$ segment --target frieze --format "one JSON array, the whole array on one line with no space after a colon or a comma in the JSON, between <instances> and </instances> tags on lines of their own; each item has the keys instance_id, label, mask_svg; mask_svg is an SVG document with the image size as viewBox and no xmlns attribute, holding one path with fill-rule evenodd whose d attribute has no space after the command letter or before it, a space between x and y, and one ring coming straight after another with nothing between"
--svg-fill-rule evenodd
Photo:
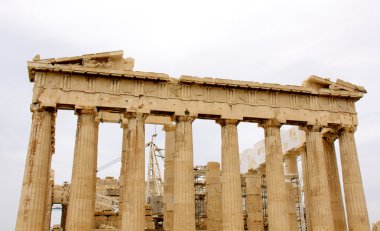
<instances>
[{"instance_id":1,"label":"frieze","mask_svg":"<svg viewBox=\"0 0 380 231\"><path fill-rule=\"evenodd\" d=\"M214 118L219 116L234 119L240 119L247 118L248 120L265 119L277 116L283 121L305 121L312 124L316 121L324 121L323 123L337 123L341 121L356 124L355 102L366 92L364 88L346 82L334 83L329 80L314 76L305 81L303 86L292 86L273 84L262 84L254 82L183 76L179 79L171 78L164 74L129 70L112 69L120 61L124 65L131 69L132 63L123 59L119 54L112 57L101 56L82 58L82 63L78 62L81 58L63 59L35 60L29 63L30 80L35 82L33 102L49 106L62 105L66 108L73 108L76 104L103 107L128 108L146 113L153 111L167 115L172 113L179 114L187 112L194 116L200 114Z\"/></svg>"}]
</instances>

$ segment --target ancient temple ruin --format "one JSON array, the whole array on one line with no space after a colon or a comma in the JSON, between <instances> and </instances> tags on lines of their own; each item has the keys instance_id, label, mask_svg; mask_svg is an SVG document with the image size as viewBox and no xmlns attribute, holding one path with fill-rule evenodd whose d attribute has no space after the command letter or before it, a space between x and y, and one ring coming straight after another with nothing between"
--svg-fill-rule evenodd
<instances>
[{"instance_id":1,"label":"ancient temple ruin","mask_svg":"<svg viewBox=\"0 0 380 231\"><path fill-rule=\"evenodd\" d=\"M117 198L117 215L111 226L123 231L139 231L156 229L147 220L145 169L145 124L163 124L166 133L164 194L163 199L163 230L195 231L197 219L206 221L204 229L229 231L258 230L285 231L302 229L338 231L345 230L359 231L370 230L368 215L355 143L354 135L358 122L355 104L366 92L365 88L340 80L335 82L315 76L308 77L300 86L294 86L222 79L185 76L173 78L165 74L133 70L134 62L133 58L123 58L123 51L117 51L63 58L42 59L38 56L28 63L29 79L34 85L31 107L32 124L16 227L17 231L34 231L49 230L51 206L57 198L51 196L61 195L65 205L64 231L88 231L96 229L96 204L98 123L119 123L123 132L120 178L116 183L108 179L110 185L114 185L118 193L106 192ZM197 213L193 158L192 123L196 119L213 120L220 125L222 146L221 163L209 163L204 170L204 197L199 194L198 200L205 200L204 209ZM74 110L78 118L72 177L68 190L52 187L51 161L54 151L56 114L60 110ZM265 164L242 175L240 169L237 130L239 122L257 123L265 130ZM294 125L306 133L304 145L287 153L283 152L280 131L281 125ZM296 211L299 204L298 188L289 176L299 177L296 160L298 155L301 159L305 214ZM334 143L336 139L339 144L344 188L340 187ZM303 222L297 223L300 216L306 217Z\"/></svg>"}]
</instances>

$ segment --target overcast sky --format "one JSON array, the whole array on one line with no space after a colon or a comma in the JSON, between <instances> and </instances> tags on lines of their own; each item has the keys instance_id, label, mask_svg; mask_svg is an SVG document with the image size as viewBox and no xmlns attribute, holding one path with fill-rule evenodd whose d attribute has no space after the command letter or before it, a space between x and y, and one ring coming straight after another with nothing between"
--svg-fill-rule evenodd
<instances>
[{"instance_id":1,"label":"overcast sky","mask_svg":"<svg viewBox=\"0 0 380 231\"><path fill-rule=\"evenodd\" d=\"M103 51L124 50L126 56L135 57L135 70L167 73L174 77L182 75L206 76L231 79L297 85L312 74L333 79L340 78L356 84L365 86L369 93L357 103L360 124L356 133L356 138L366 198L371 222L380 219L380 189L379 178L380 150L379 145L380 117L380 0L344 0L254 1L165 1L51 1L12 1L0 0L0 61L1 69L0 102L2 110L0 114L0 206L0 231L13 230L17 213L31 122L30 106L33 86L29 81L26 62L38 54L43 58L72 56ZM53 158L57 184L70 180L75 137L76 117L72 111L59 111L57 121L56 153ZM198 120L193 123L195 164L204 164L209 160L220 161L220 127L211 121ZM101 124L99 135L99 166L120 156L122 132L118 124ZM253 147L254 143L263 138L263 131L254 124L241 123L239 127L239 141L240 151ZM108 175L119 176L119 167L115 166L100 173L102 177ZM147 138L156 130L161 132L161 127L147 126ZM164 134L159 132L158 143L163 147Z\"/></svg>"}]
</instances>

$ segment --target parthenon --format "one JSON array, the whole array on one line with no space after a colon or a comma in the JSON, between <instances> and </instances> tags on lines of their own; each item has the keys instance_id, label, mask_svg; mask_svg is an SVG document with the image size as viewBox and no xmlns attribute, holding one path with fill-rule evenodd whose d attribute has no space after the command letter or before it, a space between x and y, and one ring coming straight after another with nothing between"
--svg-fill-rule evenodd
<instances>
[{"instance_id":1,"label":"parthenon","mask_svg":"<svg viewBox=\"0 0 380 231\"><path fill-rule=\"evenodd\" d=\"M96 226L95 207L97 178L98 136L99 123L119 123L123 133L120 176L117 183L118 197L118 212L114 228L123 231L157 230L146 221L145 178L145 124L163 124L166 135L163 210L163 230L196 231L196 201L194 177L192 122L197 119L214 120L221 127L221 163L211 162L207 164L205 172L207 225L203 230L244 231L253 230L288 231L292 230L335 231L347 230L354 231L370 230L368 215L354 135L358 122L355 104L366 92L365 88L338 79L336 82L312 75L304 81L301 86L294 86L222 79L187 76L176 78L160 73L134 71L134 58L123 58L122 50L71 57L42 59L38 56L28 63L29 80L34 84L31 107L32 123L16 226L16 231L34 231L49 230L53 188L51 184L51 162L55 147L55 119L59 110L73 110L78 117L72 176L65 204L64 231L83 231L102 230ZM265 164L242 175L240 169L237 125L241 122L257 123L264 130ZM293 191L298 190L287 182L287 175L300 175L297 166L297 155L302 159L302 179L305 207L305 224L297 225L296 203ZM298 126L305 134L304 145L287 153L283 153L280 129L284 125ZM262 180L265 176L265 207L267 211L266 226L263 220ZM338 140L342 171L339 173L334 143ZM339 174L343 180L341 189Z\"/></svg>"}]
</instances>

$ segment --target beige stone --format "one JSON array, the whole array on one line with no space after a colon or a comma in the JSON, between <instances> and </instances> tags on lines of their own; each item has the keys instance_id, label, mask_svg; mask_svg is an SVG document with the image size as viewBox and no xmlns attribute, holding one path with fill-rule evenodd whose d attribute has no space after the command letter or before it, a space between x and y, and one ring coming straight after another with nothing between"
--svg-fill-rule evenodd
<instances>
[{"instance_id":1,"label":"beige stone","mask_svg":"<svg viewBox=\"0 0 380 231\"><path fill-rule=\"evenodd\" d=\"M51 144L53 140L52 134L52 128L54 125L55 114L53 111L41 109L33 112L32 125L26 162L19 208L15 231L37 230L43 230L44 228L46 216L45 215L47 208L47 197L48 193L52 148Z\"/></svg>"},{"instance_id":2,"label":"beige stone","mask_svg":"<svg viewBox=\"0 0 380 231\"><path fill-rule=\"evenodd\" d=\"M337 230L343 230L341 231L347 230L347 226L346 222L345 213L343 202L341 187L335 150L334 141L337 137L333 132L324 133L323 144L324 149L325 153L325 157L328 180L329 189L330 195L330 203L332 208L332 212L334 224L334 229Z\"/></svg>"},{"instance_id":3,"label":"beige stone","mask_svg":"<svg viewBox=\"0 0 380 231\"><path fill-rule=\"evenodd\" d=\"M145 227L145 161L145 134L144 121L146 117L144 114L138 113L132 113L127 115L128 117L128 124L129 138L127 146L127 160L125 176L125 184L127 186L124 192L124 198L123 203L124 203L122 215L123 214L121 231L127 231L131 230L136 231L144 231Z\"/></svg>"},{"instance_id":4,"label":"beige stone","mask_svg":"<svg viewBox=\"0 0 380 231\"><path fill-rule=\"evenodd\" d=\"M89 231L93 229L94 223L95 200L96 178L98 142L98 123L96 120L96 111L93 109L77 109L78 117L77 127L72 178L70 192L70 196L65 227L67 231Z\"/></svg>"},{"instance_id":5,"label":"beige stone","mask_svg":"<svg viewBox=\"0 0 380 231\"><path fill-rule=\"evenodd\" d=\"M221 195L222 211L222 224L223 230L238 231L244 231L242 201L241 182L239 156L238 143L237 124L240 122L236 120L220 120L217 122L221 125L222 147L222 161L221 165L222 179L222 191Z\"/></svg>"},{"instance_id":6,"label":"beige stone","mask_svg":"<svg viewBox=\"0 0 380 231\"><path fill-rule=\"evenodd\" d=\"M295 152L289 152L284 156L285 168L285 173L288 175L292 175L296 177L298 177L298 173L297 158L297 153Z\"/></svg>"},{"instance_id":7,"label":"beige stone","mask_svg":"<svg viewBox=\"0 0 380 231\"><path fill-rule=\"evenodd\" d=\"M257 174L251 174L246 177L246 199L247 221L247 225L248 231L264 231L263 211L262 200L262 196L261 186L262 176L256 173Z\"/></svg>"},{"instance_id":8,"label":"beige stone","mask_svg":"<svg viewBox=\"0 0 380 231\"><path fill-rule=\"evenodd\" d=\"M312 230L312 224L310 212L309 208L311 203L310 194L309 187L310 189L308 178L309 172L308 174L307 156L306 147L305 147L300 150L300 154L302 163L302 180L303 180L302 184L302 188L304 195L305 212L306 216L306 224L307 230Z\"/></svg>"},{"instance_id":9,"label":"beige stone","mask_svg":"<svg viewBox=\"0 0 380 231\"><path fill-rule=\"evenodd\" d=\"M126 179L125 179L127 160L129 159L128 152L128 148L129 134L128 125L126 120L124 120L121 124L121 128L123 129L122 146L121 160L121 164L119 182L119 215L118 213L119 221L119 227L121 227L122 223L123 212L125 209L125 203L123 203L125 194L126 183Z\"/></svg>"},{"instance_id":10,"label":"beige stone","mask_svg":"<svg viewBox=\"0 0 380 231\"><path fill-rule=\"evenodd\" d=\"M362 181L356 147L354 136L355 127L343 127L340 132L339 137L339 142L341 157L342 173L347 215L348 227L350 231L369 230L370 226Z\"/></svg>"},{"instance_id":11,"label":"beige stone","mask_svg":"<svg viewBox=\"0 0 380 231\"><path fill-rule=\"evenodd\" d=\"M301 154L302 158L305 200L309 230L335 230L344 225L337 173L335 154L333 143L323 142L320 129L325 128L339 129L342 172L349 230L369 230L368 215L352 128L358 125L355 104L366 92L365 88L340 80L335 82L312 75L300 86L291 86L213 78L202 78L184 75L177 79L165 74L133 70L134 62L133 58L123 58L123 51L116 51L62 58L42 59L37 57L28 63L29 80L34 83L32 103L33 119L16 227L17 231L29 230L41 231L48 224L50 211L49 192L49 172L54 143L55 110L76 110L79 115L71 186L70 192L62 187L53 188L52 204L58 199L67 211L61 216L66 230L94 230L94 216L112 216L112 227L121 226L121 230L141 231L152 226L145 218L144 123L171 124L174 119L177 123L175 133L172 166L168 157L165 176L165 230L190 231L195 230L194 176L193 167L192 121L197 118L216 120L222 125L221 204L223 230L243 230L242 197L238 154L237 121L261 123L265 130L266 170L268 217L270 230L290 230L293 222L293 209L289 202L292 189L286 190L280 132L281 124L301 125L307 128L307 153ZM120 171L119 206L119 219L112 210L95 211L95 197L98 121L110 123L122 123L123 131L122 166ZM285 169L288 175L297 175L296 163L290 159L285 159ZM251 200L260 194L248 194L248 204L254 208L258 200L252 204ZM257 189L257 183L247 181ZM340 208L335 211L331 209L336 205ZM252 215L247 222L252 225Z\"/></svg>"},{"instance_id":12,"label":"beige stone","mask_svg":"<svg viewBox=\"0 0 380 231\"><path fill-rule=\"evenodd\" d=\"M175 144L174 167L174 177L173 200L174 209L173 218L173 230L191 231L195 231L195 207L194 184L193 161L192 123L195 117L184 116L176 117Z\"/></svg>"},{"instance_id":13,"label":"beige stone","mask_svg":"<svg viewBox=\"0 0 380 231\"><path fill-rule=\"evenodd\" d=\"M221 193L220 170L220 164L216 162L208 162L206 172L206 190L207 212L207 231L222 231L222 208Z\"/></svg>"},{"instance_id":14,"label":"beige stone","mask_svg":"<svg viewBox=\"0 0 380 231\"><path fill-rule=\"evenodd\" d=\"M380 231L380 221L378 221L378 222L373 224L372 229L372 231Z\"/></svg>"},{"instance_id":15,"label":"beige stone","mask_svg":"<svg viewBox=\"0 0 380 231\"><path fill-rule=\"evenodd\" d=\"M269 229L274 230L280 230L289 231L290 229L288 210L287 193L285 184L285 180L283 162L283 156L282 152L281 143L280 130L281 124L276 121L272 120L268 120L261 124L265 131L266 166L267 191L268 215Z\"/></svg>"},{"instance_id":16,"label":"beige stone","mask_svg":"<svg viewBox=\"0 0 380 231\"><path fill-rule=\"evenodd\" d=\"M309 213L311 222L312 231L334 230L334 226L330 196L325 156L325 152L323 146L321 127L317 126L310 126L305 129L306 133L307 168L308 173L307 174L308 204Z\"/></svg>"},{"instance_id":17,"label":"beige stone","mask_svg":"<svg viewBox=\"0 0 380 231\"><path fill-rule=\"evenodd\" d=\"M53 202L52 204L53 197L54 179L54 174L55 174L54 170L50 170L50 178L47 193L46 204L47 202L45 213L45 229L48 230L50 229L51 225L51 220L52 208Z\"/></svg>"},{"instance_id":18,"label":"beige stone","mask_svg":"<svg viewBox=\"0 0 380 231\"><path fill-rule=\"evenodd\" d=\"M175 125L164 125L165 135L165 157L164 186L164 222L163 227L164 225L164 230L169 231L173 231L173 215L174 207L173 203L174 175L174 166L175 144L175 132L176 128Z\"/></svg>"},{"instance_id":19,"label":"beige stone","mask_svg":"<svg viewBox=\"0 0 380 231\"><path fill-rule=\"evenodd\" d=\"M287 192L288 198L288 206L289 220L290 230L297 230L298 228L297 220L296 205L298 202L298 189L294 187L292 182L287 182L286 185ZM297 153L293 152L289 152L284 156L285 168L285 173L289 178L297 181L298 179Z\"/></svg>"},{"instance_id":20,"label":"beige stone","mask_svg":"<svg viewBox=\"0 0 380 231\"><path fill-rule=\"evenodd\" d=\"M296 230L298 229L297 216L296 210L297 196L297 190L293 185L291 182L287 182L286 185L287 194L288 198L288 210L289 222L290 230Z\"/></svg>"}]
</instances>

